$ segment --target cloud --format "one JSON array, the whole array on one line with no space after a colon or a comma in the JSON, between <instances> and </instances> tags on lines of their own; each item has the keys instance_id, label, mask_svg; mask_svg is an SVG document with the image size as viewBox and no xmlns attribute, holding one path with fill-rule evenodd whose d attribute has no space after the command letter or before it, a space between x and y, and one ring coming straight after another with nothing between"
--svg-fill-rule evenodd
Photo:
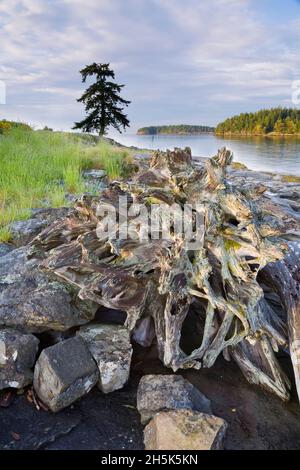
<instances>
[{"instance_id":1,"label":"cloud","mask_svg":"<svg viewBox=\"0 0 300 470\"><path fill-rule=\"evenodd\" d=\"M82 117L83 109L76 101L82 90L78 70L91 61L110 62L115 70L119 82L127 84L123 94L133 102L128 110L133 127L148 123L173 122L188 122L214 124L225 117L236 112L257 109L264 106L286 104L291 96L291 81L299 78L300 60L298 49L300 34L300 16L291 15L287 20L281 22L280 11L270 19L258 0L186 0L183 7L182 0L62 0L10 0L10 2L0 2L0 37L1 49L0 78L7 83L7 106L1 106L1 113L8 118L18 118L41 125L49 124L53 127L70 128L74 121ZM282 6L286 16L289 6L296 3L292 0L286 0Z\"/></svg>"}]
</instances>

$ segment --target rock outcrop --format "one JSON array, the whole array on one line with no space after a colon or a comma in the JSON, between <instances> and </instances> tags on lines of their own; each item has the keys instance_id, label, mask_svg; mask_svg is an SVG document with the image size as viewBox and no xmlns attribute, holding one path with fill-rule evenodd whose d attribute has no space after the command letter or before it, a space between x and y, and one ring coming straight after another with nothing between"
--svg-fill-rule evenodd
<instances>
[{"instance_id":1,"label":"rock outcrop","mask_svg":"<svg viewBox=\"0 0 300 470\"><path fill-rule=\"evenodd\" d=\"M11 245L9 245L5 243L0 243L0 257L4 256L14 249L15 248Z\"/></svg>"},{"instance_id":2,"label":"rock outcrop","mask_svg":"<svg viewBox=\"0 0 300 470\"><path fill-rule=\"evenodd\" d=\"M65 331L74 326L85 324L92 320L97 308L92 302L85 302L78 298L76 291L39 270L37 260L27 260L27 247L22 247L0 257L0 326L16 328L26 332L39 332L51 330Z\"/></svg>"},{"instance_id":3,"label":"rock outcrop","mask_svg":"<svg viewBox=\"0 0 300 470\"><path fill-rule=\"evenodd\" d=\"M9 227L11 236L11 242L17 247L19 247L27 244L44 229L51 224L62 217L66 217L72 210L68 208L46 208L44 209L37 209L32 211L32 217L26 220L17 221L12 223Z\"/></svg>"}]
</instances>

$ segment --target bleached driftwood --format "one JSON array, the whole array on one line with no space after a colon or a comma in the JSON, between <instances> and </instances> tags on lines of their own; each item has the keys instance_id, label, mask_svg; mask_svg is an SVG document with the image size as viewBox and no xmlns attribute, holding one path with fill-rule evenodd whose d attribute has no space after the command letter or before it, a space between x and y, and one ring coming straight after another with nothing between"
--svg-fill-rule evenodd
<instances>
[{"instance_id":1,"label":"bleached driftwood","mask_svg":"<svg viewBox=\"0 0 300 470\"><path fill-rule=\"evenodd\" d=\"M127 327L133 331L138 323L141 331L141 320L153 317L160 359L171 369L211 367L222 352L227 359L231 355L239 365L247 379L272 391L286 401L289 397L289 382L278 364L274 352L288 344L288 335L285 323L265 299L264 292L257 279L258 273L265 267L264 276L272 280L289 314L289 329L292 357L298 354L293 348L299 339L299 304L285 298L285 291L273 272L274 263L282 259L288 247L282 238L286 229L271 209L265 210L260 201L265 188L260 187L249 190L232 186L226 175L226 169L232 160L232 153L224 148L214 157L208 160L204 168L194 167L189 149L154 153L149 168L139 172L130 181L113 184L98 197L83 196L76 204L74 214L45 230L32 242L32 256L44 257L41 266L78 289L79 298L91 300L106 307L127 311ZM174 234L174 226L170 226L168 239L139 239L142 224L132 223L131 232L137 238L121 240L110 236L99 237L99 227L105 220L98 210L112 204L117 209L118 233L122 228L122 215L118 207L119 196L128 196L127 209L140 202L147 205L160 204L162 209L162 220L173 203L197 205L201 209L192 209L193 217L200 216L203 221L200 245L191 250L184 235ZM183 351L180 343L182 327L192 303L201 306L203 329L198 347L189 354ZM299 386L299 367L294 366ZM296 289L289 276L292 289Z\"/></svg>"},{"instance_id":2,"label":"bleached driftwood","mask_svg":"<svg viewBox=\"0 0 300 470\"><path fill-rule=\"evenodd\" d=\"M261 274L261 278L276 292L287 316L289 344L289 349L293 366L296 385L299 398L300 398L300 242L289 242L289 251L286 255L283 260L267 265Z\"/></svg>"}]
</instances>

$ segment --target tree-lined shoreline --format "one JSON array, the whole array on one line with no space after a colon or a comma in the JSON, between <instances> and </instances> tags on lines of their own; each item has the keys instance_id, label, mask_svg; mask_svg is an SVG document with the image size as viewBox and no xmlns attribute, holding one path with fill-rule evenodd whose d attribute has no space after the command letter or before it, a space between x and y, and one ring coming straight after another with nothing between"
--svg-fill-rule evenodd
<instances>
[{"instance_id":1,"label":"tree-lined shoreline","mask_svg":"<svg viewBox=\"0 0 300 470\"><path fill-rule=\"evenodd\" d=\"M216 129L213 127L201 125L194 125L178 124L180 125L175 125L153 126L143 127L137 130L137 135L152 135L163 134L170 135L174 134L179 135L196 135L206 133L213 133Z\"/></svg>"},{"instance_id":2,"label":"tree-lined shoreline","mask_svg":"<svg viewBox=\"0 0 300 470\"><path fill-rule=\"evenodd\" d=\"M244 137L255 136L300 136L300 109L290 108L286 108L276 107L278 108L264 109L254 113L242 113L227 119L216 126L215 135L232 136L240 136Z\"/></svg>"},{"instance_id":3,"label":"tree-lined shoreline","mask_svg":"<svg viewBox=\"0 0 300 470\"><path fill-rule=\"evenodd\" d=\"M237 136L244 137L254 136L275 137L285 137L300 136L300 109L292 108L286 108L276 107L278 108L265 109L252 113L242 113L227 119L217 125L216 128L210 126L198 125L176 125L150 126L139 128L136 135L199 135L205 133L213 133L218 136L222 136L233 137Z\"/></svg>"}]
</instances>

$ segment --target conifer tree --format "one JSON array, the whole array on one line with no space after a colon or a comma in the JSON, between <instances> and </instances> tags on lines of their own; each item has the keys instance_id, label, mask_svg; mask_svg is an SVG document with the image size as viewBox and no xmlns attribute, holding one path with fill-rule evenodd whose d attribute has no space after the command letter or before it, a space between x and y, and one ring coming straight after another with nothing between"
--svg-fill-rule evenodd
<instances>
[{"instance_id":1,"label":"conifer tree","mask_svg":"<svg viewBox=\"0 0 300 470\"><path fill-rule=\"evenodd\" d=\"M84 103L87 115L84 120L75 123L73 129L80 129L86 132L90 132L97 131L101 137L105 134L108 127L112 126L120 132L122 128L129 127L129 121L124 113L124 108L128 106L131 102L121 98L120 93L124 85L119 85L114 82L115 76L114 72L110 68L110 64L100 64L94 63L87 66L80 71L83 84L90 77L95 77L95 82L88 87L83 94L77 101Z\"/></svg>"}]
</instances>

